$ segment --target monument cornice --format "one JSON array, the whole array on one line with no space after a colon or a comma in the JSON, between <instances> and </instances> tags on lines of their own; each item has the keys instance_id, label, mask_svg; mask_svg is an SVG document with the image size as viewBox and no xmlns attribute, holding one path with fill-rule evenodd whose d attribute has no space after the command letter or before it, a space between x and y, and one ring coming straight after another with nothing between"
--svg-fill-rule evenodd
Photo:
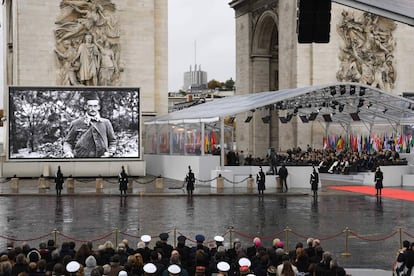
<instances>
[{"instance_id":1,"label":"monument cornice","mask_svg":"<svg viewBox=\"0 0 414 276\"><path fill-rule=\"evenodd\" d=\"M247 13L261 13L266 10L273 9L278 6L278 1L272 0L253 0L255 1L249 0L234 0L229 3L230 7L234 9L236 18L241 16Z\"/></svg>"}]
</instances>

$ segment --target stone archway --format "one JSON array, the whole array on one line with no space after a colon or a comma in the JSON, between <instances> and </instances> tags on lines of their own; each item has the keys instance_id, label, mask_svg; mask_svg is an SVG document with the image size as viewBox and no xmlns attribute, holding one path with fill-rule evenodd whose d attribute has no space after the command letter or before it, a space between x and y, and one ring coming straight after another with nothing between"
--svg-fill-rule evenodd
<instances>
[{"instance_id":1,"label":"stone archway","mask_svg":"<svg viewBox=\"0 0 414 276\"><path fill-rule=\"evenodd\" d=\"M273 10L267 10L260 15L254 27L251 55L252 71L253 91L257 92L277 90L279 86L278 79L279 64L278 59L278 29L277 24L278 20L277 15ZM279 127L277 112L273 108L273 106L270 106L257 114L261 117L256 120L254 135L256 136L260 134L263 141L260 145L256 145L258 152L266 152L268 148L272 147L278 149L279 147L278 131ZM269 123L265 124L261 119L266 116L269 116ZM262 115L259 113L265 113Z\"/></svg>"}]
</instances>

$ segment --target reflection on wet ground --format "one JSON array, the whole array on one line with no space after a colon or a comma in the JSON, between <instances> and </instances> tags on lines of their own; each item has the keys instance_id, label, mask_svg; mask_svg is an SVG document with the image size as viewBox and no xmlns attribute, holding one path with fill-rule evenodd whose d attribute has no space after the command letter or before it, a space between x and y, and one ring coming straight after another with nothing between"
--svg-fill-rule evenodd
<instances>
[{"instance_id":1,"label":"reflection on wet ground","mask_svg":"<svg viewBox=\"0 0 414 276\"><path fill-rule=\"evenodd\" d=\"M58 235L58 242L72 237L78 244L86 240L94 240L96 246L108 239L115 240L114 235L104 236L115 229L119 229L119 239L127 238L134 248L140 235L145 234L156 236L162 232L174 230L191 238L200 233L204 234L207 240L212 240L215 235L224 235L229 228L233 227L232 239L237 238L241 239L245 246L250 245L252 237L257 236L261 237L265 246L271 246L272 239L277 236L286 242L288 236L289 248L293 248L297 241L305 242L309 236L321 239L323 248L334 253L342 266L349 267L390 269L400 242L399 227L409 234L413 228L413 220L414 210L412 202L387 199L378 200L373 196L359 195L344 193L320 196L316 202L309 196L266 196L262 197L241 195L237 196L195 196L191 199L184 196L154 197L132 197L122 198L115 196L65 196L58 199L52 196L23 196L1 197L0 222L2 239L0 244L5 245L5 237L13 237L19 240L30 240L29 244L37 247L39 242L52 238L54 228L64 235ZM342 233L347 226L351 233L346 251L345 233ZM340 254L348 251L352 255L346 258ZM230 242L230 235L226 234L226 243ZM414 240L404 234L403 239ZM283 231L288 226L292 231ZM169 242L173 243L173 234ZM38 237L43 238L31 240Z\"/></svg>"}]
</instances>

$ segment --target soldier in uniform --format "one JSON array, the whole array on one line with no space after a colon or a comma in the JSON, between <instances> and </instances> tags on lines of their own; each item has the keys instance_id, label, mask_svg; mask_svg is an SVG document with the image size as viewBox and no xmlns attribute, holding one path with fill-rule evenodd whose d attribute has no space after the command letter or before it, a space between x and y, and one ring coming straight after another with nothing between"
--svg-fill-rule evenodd
<instances>
[{"instance_id":1,"label":"soldier in uniform","mask_svg":"<svg viewBox=\"0 0 414 276\"><path fill-rule=\"evenodd\" d=\"M128 176L126 172L125 171L124 166L122 166L122 169L119 175L119 183L120 195L123 196L127 196L128 180Z\"/></svg>"},{"instance_id":2,"label":"soldier in uniform","mask_svg":"<svg viewBox=\"0 0 414 276\"><path fill-rule=\"evenodd\" d=\"M265 185L265 175L261 166L260 165L260 170L257 175L256 178L256 184L257 182L259 196L262 195L264 195Z\"/></svg>"},{"instance_id":3,"label":"soldier in uniform","mask_svg":"<svg viewBox=\"0 0 414 276\"><path fill-rule=\"evenodd\" d=\"M313 172L311 173L310 180L311 188L313 192L313 197L316 199L318 195L319 176L318 172L317 172L315 167L313 167Z\"/></svg>"},{"instance_id":4,"label":"soldier in uniform","mask_svg":"<svg viewBox=\"0 0 414 276\"><path fill-rule=\"evenodd\" d=\"M59 167L58 165L58 170L56 174L55 181L56 194L59 198L61 196L61 192L63 188L64 179L63 174L61 171L60 165Z\"/></svg>"},{"instance_id":5,"label":"soldier in uniform","mask_svg":"<svg viewBox=\"0 0 414 276\"><path fill-rule=\"evenodd\" d=\"M186 185L187 193L190 197L191 196L193 195L195 179L194 173L192 171L190 166L188 166L189 171L187 175L186 176L185 180L187 187Z\"/></svg>"}]
</instances>

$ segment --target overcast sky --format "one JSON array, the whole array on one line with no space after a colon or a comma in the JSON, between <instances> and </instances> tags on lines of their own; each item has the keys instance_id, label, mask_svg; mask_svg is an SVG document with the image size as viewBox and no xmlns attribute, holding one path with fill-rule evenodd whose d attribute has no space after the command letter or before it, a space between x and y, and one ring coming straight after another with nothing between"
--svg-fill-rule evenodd
<instances>
[{"instance_id":1,"label":"overcast sky","mask_svg":"<svg viewBox=\"0 0 414 276\"><path fill-rule=\"evenodd\" d=\"M207 77L208 81L214 79L223 82L231 78L235 81L235 25L234 10L230 8L228 4L231 0L168 0L169 10L168 18L169 24L168 30L169 72L169 91L177 91L183 87L183 73L189 71L190 65L194 68L194 64L201 65L201 69L207 72Z\"/></svg>"},{"instance_id":2,"label":"overcast sky","mask_svg":"<svg viewBox=\"0 0 414 276\"><path fill-rule=\"evenodd\" d=\"M169 91L176 91L182 88L183 84L183 76L184 72L189 71L190 64L194 69L195 62L201 66L202 70L207 72L207 80L215 79L223 82L231 78L235 79L235 27L234 10L230 8L228 4L231 0L168 0L168 6L169 12L168 16L169 24L168 28L169 36L168 46L169 56L168 66L169 82ZM0 13L0 22L2 22L2 13ZM0 83L4 75L0 74ZM0 97L0 104L2 107L2 97ZM0 50L4 44L0 43ZM195 43L197 51L195 55ZM2 58L0 54L0 63Z\"/></svg>"}]
</instances>

